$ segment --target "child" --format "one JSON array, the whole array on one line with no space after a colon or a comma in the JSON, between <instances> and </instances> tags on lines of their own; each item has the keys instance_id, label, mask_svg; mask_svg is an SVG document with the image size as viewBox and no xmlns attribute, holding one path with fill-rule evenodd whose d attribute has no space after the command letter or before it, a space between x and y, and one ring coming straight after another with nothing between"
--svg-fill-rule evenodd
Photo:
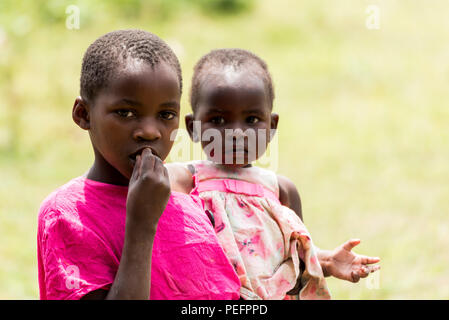
<instances>
[{"instance_id":1,"label":"child","mask_svg":"<svg viewBox=\"0 0 449 320\"><path fill-rule=\"evenodd\" d=\"M162 162L172 147L171 132L178 128L182 79L179 62L169 47L154 34L138 30L123 30L109 33L96 40L84 55L81 74L81 96L76 99L72 113L75 123L89 133L95 157L93 165L84 176L75 178L49 195L41 205L38 221L38 268L41 299L149 299L215 299L239 299L239 280L221 248L211 224L198 199L175 191L170 192L168 173Z\"/></svg>"},{"instance_id":2,"label":"child","mask_svg":"<svg viewBox=\"0 0 449 320\"><path fill-rule=\"evenodd\" d=\"M375 263L380 259L355 255L350 250L360 242L356 240L349 241L332 252L319 250L313 246L310 236L302 221L300 197L293 183L288 179L265 169L255 167L250 164L263 154L278 124L279 116L271 112L274 96L272 81L265 62L250 52L238 49L222 49L213 51L202 57L195 67L192 81L191 102L193 113L186 116L186 126L191 137L196 142L201 140L202 147L208 157L208 161L195 161L185 164L174 163L168 166L172 188L185 193L198 192L215 223L215 229L221 244L239 276L242 286L240 293L244 299L284 299L287 294L296 294L300 288L299 299L330 299L324 277L330 275L356 282L379 268L365 265ZM300 278L296 288L292 292L298 278Z\"/></svg>"}]
</instances>

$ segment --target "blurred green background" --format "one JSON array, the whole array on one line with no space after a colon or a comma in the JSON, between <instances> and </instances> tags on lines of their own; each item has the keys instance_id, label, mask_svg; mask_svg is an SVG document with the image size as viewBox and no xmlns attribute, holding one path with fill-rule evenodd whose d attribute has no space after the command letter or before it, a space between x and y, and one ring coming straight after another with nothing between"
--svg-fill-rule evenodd
<instances>
[{"instance_id":1,"label":"blurred green background","mask_svg":"<svg viewBox=\"0 0 449 320\"><path fill-rule=\"evenodd\" d=\"M169 43L180 58L184 76L183 115L189 111L188 94L193 65L202 55L215 48L238 47L253 51L267 61L272 74L276 90L275 111L280 114L279 135L279 173L287 176L295 182L301 195L305 221L318 247L331 249L351 238L363 239L356 252L381 257L381 272L355 284L327 278L334 299L449 299L449 129L449 18L449 4L446 0L360 1L308 0L299 1L239 0L190 0L52 1L0 0L0 299L38 299L36 248L37 214L41 201L54 189L86 171L92 163L93 156L87 133L79 129L71 120L71 108L79 90L79 78L82 56L89 44L102 34L116 29L139 28L156 33ZM68 29L66 8L75 4L80 10L80 29ZM369 5L376 5L379 10L379 30L366 28L372 13L366 11Z\"/></svg>"}]
</instances>

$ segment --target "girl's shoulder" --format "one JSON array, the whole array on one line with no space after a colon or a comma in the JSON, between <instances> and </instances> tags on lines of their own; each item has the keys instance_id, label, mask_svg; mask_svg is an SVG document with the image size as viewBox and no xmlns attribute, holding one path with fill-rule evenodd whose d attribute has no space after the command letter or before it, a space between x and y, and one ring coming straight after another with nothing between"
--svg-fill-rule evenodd
<instances>
[{"instance_id":1,"label":"girl's shoulder","mask_svg":"<svg viewBox=\"0 0 449 320\"><path fill-rule=\"evenodd\" d=\"M187 194L191 192L194 187L193 173L189 169L188 163L174 162L165 164L169 175L171 190Z\"/></svg>"},{"instance_id":2,"label":"girl's shoulder","mask_svg":"<svg viewBox=\"0 0 449 320\"><path fill-rule=\"evenodd\" d=\"M281 175L277 175L278 184L279 188L279 199L282 205L286 206L293 210L299 216L301 220L303 220L302 213L302 209L300 197L299 193L296 186L290 179L286 177Z\"/></svg>"},{"instance_id":3,"label":"girl's shoulder","mask_svg":"<svg viewBox=\"0 0 449 320\"><path fill-rule=\"evenodd\" d=\"M165 166L167 169L169 176L171 188L174 192L175 191L188 194L194 189L195 185L195 177L199 175L201 176L205 175L206 176L214 175L215 169L212 162L207 160L193 160L195 161L182 162L178 162L166 163Z\"/></svg>"}]
</instances>

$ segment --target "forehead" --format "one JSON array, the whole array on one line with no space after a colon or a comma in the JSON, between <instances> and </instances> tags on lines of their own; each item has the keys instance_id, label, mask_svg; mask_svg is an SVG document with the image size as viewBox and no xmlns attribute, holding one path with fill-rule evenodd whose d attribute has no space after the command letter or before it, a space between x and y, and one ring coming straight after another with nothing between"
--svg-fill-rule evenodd
<instances>
[{"instance_id":1,"label":"forehead","mask_svg":"<svg viewBox=\"0 0 449 320\"><path fill-rule=\"evenodd\" d=\"M205 91L210 91L215 89L224 88L234 88L243 90L260 91L265 92L266 88L265 84L261 76L255 72L250 70L237 70L231 66L226 66L222 67L214 68L210 71L204 76L201 87Z\"/></svg>"},{"instance_id":2,"label":"forehead","mask_svg":"<svg viewBox=\"0 0 449 320\"><path fill-rule=\"evenodd\" d=\"M175 100L179 102L181 94L179 80L175 70L165 62L161 62L153 66L144 61L136 59L130 59L122 67L118 67L113 76L109 79L106 87L99 91L98 98L109 100L127 97L137 100L143 103L155 103L162 102L166 100Z\"/></svg>"},{"instance_id":3,"label":"forehead","mask_svg":"<svg viewBox=\"0 0 449 320\"><path fill-rule=\"evenodd\" d=\"M219 68L207 73L204 77L198 89L199 101L199 105L205 105L218 104L225 102L236 105L248 104L269 105L268 91L266 85L261 76L254 72L247 70L237 70L232 67Z\"/></svg>"}]
</instances>

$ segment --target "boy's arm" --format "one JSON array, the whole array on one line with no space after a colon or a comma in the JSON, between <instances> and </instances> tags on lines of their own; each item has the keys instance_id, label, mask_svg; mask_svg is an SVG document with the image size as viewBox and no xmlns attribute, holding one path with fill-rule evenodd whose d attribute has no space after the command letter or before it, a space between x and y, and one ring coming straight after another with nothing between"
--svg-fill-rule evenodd
<instances>
[{"instance_id":1,"label":"boy's arm","mask_svg":"<svg viewBox=\"0 0 449 320\"><path fill-rule=\"evenodd\" d=\"M151 256L155 233L155 228L150 228L146 230L135 224L127 221L126 226L125 237L120 264L113 283L110 290L101 289L90 292L81 298L83 300L98 300L149 299L150 285Z\"/></svg>"},{"instance_id":2,"label":"boy's arm","mask_svg":"<svg viewBox=\"0 0 449 320\"><path fill-rule=\"evenodd\" d=\"M152 154L151 150L147 148L136 159L136 163L129 184L128 194L126 206L126 219L124 243L119 266L113 283L109 291L103 290L97 290L86 295L84 299L148 299L150 294L152 249L158 220L165 209L170 195L169 175L161 160Z\"/></svg>"}]
</instances>

